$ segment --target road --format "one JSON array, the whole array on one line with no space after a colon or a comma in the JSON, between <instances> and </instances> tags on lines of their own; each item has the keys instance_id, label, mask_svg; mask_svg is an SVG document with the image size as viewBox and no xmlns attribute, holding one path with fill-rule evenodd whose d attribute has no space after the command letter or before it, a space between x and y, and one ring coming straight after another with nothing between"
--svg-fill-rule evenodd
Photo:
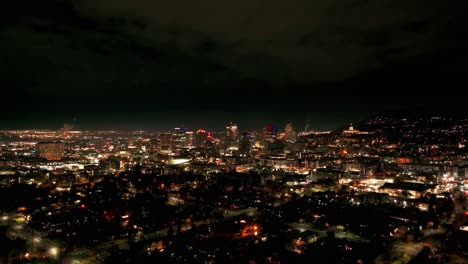
<instances>
[{"instance_id":1,"label":"road","mask_svg":"<svg viewBox=\"0 0 468 264\"><path fill-rule=\"evenodd\" d=\"M309 223L300 223L295 222L287 224L289 225L289 226L298 231L303 232L307 230L319 233L319 238L326 237L327 235L327 231L316 228L315 228ZM371 241L369 240L361 237L351 232L339 231L336 227L335 230L335 237L342 239L346 239L353 242L364 243L368 243Z\"/></svg>"}]
</instances>

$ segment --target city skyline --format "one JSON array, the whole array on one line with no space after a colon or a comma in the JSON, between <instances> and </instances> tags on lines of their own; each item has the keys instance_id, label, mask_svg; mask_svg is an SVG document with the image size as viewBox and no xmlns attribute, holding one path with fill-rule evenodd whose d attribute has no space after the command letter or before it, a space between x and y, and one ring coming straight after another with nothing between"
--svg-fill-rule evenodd
<instances>
[{"instance_id":1,"label":"city skyline","mask_svg":"<svg viewBox=\"0 0 468 264\"><path fill-rule=\"evenodd\" d=\"M465 97L461 96L457 97L443 96L438 98L426 97L389 97L383 98L379 96L356 96L347 98L340 97L336 98L329 97L325 100L319 101L314 105L308 106L308 109L302 108L302 112L288 111L280 108L276 109L269 108L252 110L248 109L226 112L220 112L215 109L203 109L193 112L188 109L177 111L173 109L153 110L146 110L138 112L127 112L121 109L110 112L105 111L93 113L79 112L72 113L66 111L55 112L51 109L41 113L42 119L37 116L17 112L16 115L6 116L0 126L0 130L36 129L60 130L66 126L79 130L146 130L161 131L179 127L186 127L193 131L202 128L215 132L222 131L230 122L235 123L239 126L240 131L259 130L268 125L274 125L282 128L289 123L294 124L297 132L303 131L307 125L309 131L328 131L345 128L351 123L358 124L376 115L397 114L404 116L410 116L414 114L436 115L445 114L467 116L463 109Z\"/></svg>"},{"instance_id":2,"label":"city skyline","mask_svg":"<svg viewBox=\"0 0 468 264\"><path fill-rule=\"evenodd\" d=\"M0 263L116 264L151 263L468 263L468 96L465 90L468 85L468 1L428 0L325 0L174 1L152 0L6 0L0 10Z\"/></svg>"},{"instance_id":3,"label":"city skyline","mask_svg":"<svg viewBox=\"0 0 468 264\"><path fill-rule=\"evenodd\" d=\"M0 252L0 259L11 262L82 263L171 263L208 261L215 263L317 263L373 263L378 262L431 263L433 259L445 259L439 263L466 263L468 230L468 118L454 115L429 115L412 112L410 116L394 114L374 116L361 125L333 132L295 133L293 123L283 127L267 126L256 132L244 133L236 123L229 122L221 133L209 133L205 130L190 131L183 128L157 133L150 131L61 131L30 130L0 131L0 239L5 246Z\"/></svg>"}]
</instances>

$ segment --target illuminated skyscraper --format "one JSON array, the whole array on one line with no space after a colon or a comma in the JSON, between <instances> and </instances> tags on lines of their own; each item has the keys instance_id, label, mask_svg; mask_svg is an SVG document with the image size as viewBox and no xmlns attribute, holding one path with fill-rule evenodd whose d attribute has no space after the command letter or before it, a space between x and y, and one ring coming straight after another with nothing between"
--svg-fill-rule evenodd
<instances>
[{"instance_id":1,"label":"illuminated skyscraper","mask_svg":"<svg viewBox=\"0 0 468 264\"><path fill-rule=\"evenodd\" d=\"M187 131L187 128L174 128L173 132L172 133L172 143L173 151L177 154L179 154L188 149L193 148L193 140L194 136L192 131Z\"/></svg>"},{"instance_id":2,"label":"illuminated skyscraper","mask_svg":"<svg viewBox=\"0 0 468 264\"><path fill-rule=\"evenodd\" d=\"M251 136L249 133L245 132L244 131L241 135L239 146L239 154L246 155L250 154L251 146Z\"/></svg>"},{"instance_id":3,"label":"illuminated skyscraper","mask_svg":"<svg viewBox=\"0 0 468 264\"><path fill-rule=\"evenodd\" d=\"M208 134L205 130L201 129L198 129L194 137L194 146L197 148L201 148L205 147L205 144L207 140L207 136Z\"/></svg>"},{"instance_id":4,"label":"illuminated skyscraper","mask_svg":"<svg viewBox=\"0 0 468 264\"><path fill-rule=\"evenodd\" d=\"M172 141L173 143L172 133L167 133L160 133L159 136L159 149L160 153L167 154L173 153L172 152L172 145L173 147Z\"/></svg>"},{"instance_id":5,"label":"illuminated skyscraper","mask_svg":"<svg viewBox=\"0 0 468 264\"><path fill-rule=\"evenodd\" d=\"M238 128L236 124L231 123L229 126L226 126L225 142L225 146L226 154L231 154L234 152L232 151L237 151L239 147Z\"/></svg>"},{"instance_id":6,"label":"illuminated skyscraper","mask_svg":"<svg viewBox=\"0 0 468 264\"><path fill-rule=\"evenodd\" d=\"M296 141L297 137L297 135L294 127L292 123L287 123L285 127L285 135L284 139L287 141Z\"/></svg>"},{"instance_id":7,"label":"illuminated skyscraper","mask_svg":"<svg viewBox=\"0 0 468 264\"><path fill-rule=\"evenodd\" d=\"M36 145L36 152L38 157L40 158L44 158L48 160L59 160L63 158L65 153L65 146L64 142L38 142Z\"/></svg>"},{"instance_id":8,"label":"illuminated skyscraper","mask_svg":"<svg viewBox=\"0 0 468 264\"><path fill-rule=\"evenodd\" d=\"M263 152L269 154L273 153L280 152L283 146L282 142L278 139L278 127L276 126L271 126L271 125L263 128L262 133L262 138Z\"/></svg>"},{"instance_id":9,"label":"illuminated skyscraper","mask_svg":"<svg viewBox=\"0 0 468 264\"><path fill-rule=\"evenodd\" d=\"M226 139L233 140L237 140L238 138L238 129L237 124L233 124L232 121L230 125L226 127Z\"/></svg>"},{"instance_id":10,"label":"illuminated skyscraper","mask_svg":"<svg viewBox=\"0 0 468 264\"><path fill-rule=\"evenodd\" d=\"M186 137L184 138L186 139L185 143L184 148L188 148L189 149L194 148L194 132L192 131L186 131L185 134Z\"/></svg>"},{"instance_id":11,"label":"illuminated skyscraper","mask_svg":"<svg viewBox=\"0 0 468 264\"><path fill-rule=\"evenodd\" d=\"M279 127L270 125L263 128L262 133L262 139L265 141L276 139L278 135L278 128Z\"/></svg>"}]
</instances>

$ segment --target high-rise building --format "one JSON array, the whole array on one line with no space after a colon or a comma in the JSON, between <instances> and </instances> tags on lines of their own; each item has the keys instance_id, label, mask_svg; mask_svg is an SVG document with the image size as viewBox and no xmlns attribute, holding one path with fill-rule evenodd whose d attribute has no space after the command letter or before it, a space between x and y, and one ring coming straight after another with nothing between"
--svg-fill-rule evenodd
<instances>
[{"instance_id":1,"label":"high-rise building","mask_svg":"<svg viewBox=\"0 0 468 264\"><path fill-rule=\"evenodd\" d=\"M36 152L38 157L40 158L44 158L48 160L59 160L63 158L65 154L65 143L63 142L38 142L36 145Z\"/></svg>"},{"instance_id":2,"label":"high-rise building","mask_svg":"<svg viewBox=\"0 0 468 264\"><path fill-rule=\"evenodd\" d=\"M263 128L262 133L262 138L263 152L266 154L271 154L275 152L281 152L279 147L281 146L282 148L283 144L278 139L278 128L279 127L270 125Z\"/></svg>"},{"instance_id":3,"label":"high-rise building","mask_svg":"<svg viewBox=\"0 0 468 264\"><path fill-rule=\"evenodd\" d=\"M195 136L193 131L187 131L185 132L186 138L186 139L185 143L184 148L188 148L189 149L194 148L194 136Z\"/></svg>"},{"instance_id":4,"label":"high-rise building","mask_svg":"<svg viewBox=\"0 0 468 264\"><path fill-rule=\"evenodd\" d=\"M225 148L226 154L233 154L233 152L238 150L239 146L238 129L237 123L236 125L232 123L228 126L226 126L225 143Z\"/></svg>"},{"instance_id":5,"label":"high-rise building","mask_svg":"<svg viewBox=\"0 0 468 264\"><path fill-rule=\"evenodd\" d=\"M297 135L293 124L291 123L287 123L285 127L285 135L284 139L287 141L292 141L290 142L296 141L297 137Z\"/></svg>"},{"instance_id":6,"label":"high-rise building","mask_svg":"<svg viewBox=\"0 0 468 264\"><path fill-rule=\"evenodd\" d=\"M201 129L198 129L195 134L194 137L194 146L197 148L201 148L205 147L205 146L207 139L208 134L205 130Z\"/></svg>"},{"instance_id":7,"label":"high-rise building","mask_svg":"<svg viewBox=\"0 0 468 264\"><path fill-rule=\"evenodd\" d=\"M234 124L231 122L232 123L228 126L226 126L226 139L233 140L237 140L238 138L238 128L237 124Z\"/></svg>"},{"instance_id":8,"label":"high-rise building","mask_svg":"<svg viewBox=\"0 0 468 264\"><path fill-rule=\"evenodd\" d=\"M164 132L159 134L159 152L164 154L168 154L172 153L173 149L173 142L172 133Z\"/></svg>"},{"instance_id":9,"label":"high-rise building","mask_svg":"<svg viewBox=\"0 0 468 264\"><path fill-rule=\"evenodd\" d=\"M179 154L182 152L187 149L193 148L193 141L194 137L192 131L187 131L187 128L174 128L173 132L172 133L173 152L177 153L175 154Z\"/></svg>"},{"instance_id":10,"label":"high-rise building","mask_svg":"<svg viewBox=\"0 0 468 264\"><path fill-rule=\"evenodd\" d=\"M245 132L244 131L241 135L239 146L239 154L246 155L250 154L251 146L252 146L251 141L251 136L249 133Z\"/></svg>"},{"instance_id":11,"label":"high-rise building","mask_svg":"<svg viewBox=\"0 0 468 264\"><path fill-rule=\"evenodd\" d=\"M264 141L276 139L278 135L278 127L276 126L271 125L263 128L262 133L262 140L264 140Z\"/></svg>"}]
</instances>

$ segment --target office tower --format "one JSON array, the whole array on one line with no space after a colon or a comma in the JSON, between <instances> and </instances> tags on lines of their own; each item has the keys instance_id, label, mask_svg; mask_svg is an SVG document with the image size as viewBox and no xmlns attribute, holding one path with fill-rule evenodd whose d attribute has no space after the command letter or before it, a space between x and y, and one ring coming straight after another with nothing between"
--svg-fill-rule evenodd
<instances>
[{"instance_id":1,"label":"office tower","mask_svg":"<svg viewBox=\"0 0 468 264\"><path fill-rule=\"evenodd\" d=\"M208 134L206 131L202 129L198 129L195 134L194 137L194 146L197 148L201 148L205 147L205 142L206 144Z\"/></svg>"},{"instance_id":2,"label":"office tower","mask_svg":"<svg viewBox=\"0 0 468 264\"><path fill-rule=\"evenodd\" d=\"M293 124L291 123L287 123L285 127L285 135L284 139L287 141L296 141L297 137L297 135Z\"/></svg>"},{"instance_id":3,"label":"office tower","mask_svg":"<svg viewBox=\"0 0 468 264\"><path fill-rule=\"evenodd\" d=\"M238 150L239 146L238 132L238 128L236 124L231 123L229 126L226 126L225 143L225 148L226 154L232 154L233 152Z\"/></svg>"},{"instance_id":4,"label":"office tower","mask_svg":"<svg viewBox=\"0 0 468 264\"><path fill-rule=\"evenodd\" d=\"M226 139L233 140L237 140L238 138L238 129L237 124L233 124L231 121L231 124L228 126L226 126Z\"/></svg>"},{"instance_id":5,"label":"office tower","mask_svg":"<svg viewBox=\"0 0 468 264\"><path fill-rule=\"evenodd\" d=\"M270 125L263 128L262 133L262 140L264 141L273 140L277 138L278 134L278 128L279 127Z\"/></svg>"},{"instance_id":6,"label":"office tower","mask_svg":"<svg viewBox=\"0 0 468 264\"><path fill-rule=\"evenodd\" d=\"M246 155L250 154L251 146L251 136L249 133L245 132L241 133L241 134L239 146L239 154Z\"/></svg>"},{"instance_id":7,"label":"office tower","mask_svg":"<svg viewBox=\"0 0 468 264\"><path fill-rule=\"evenodd\" d=\"M279 140L278 135L278 127L276 126L267 126L263 128L262 132L263 148L263 152L266 154L278 154L283 152L284 150L284 145L282 141L283 140Z\"/></svg>"},{"instance_id":8,"label":"office tower","mask_svg":"<svg viewBox=\"0 0 468 264\"><path fill-rule=\"evenodd\" d=\"M191 131L187 131L187 128L174 128L172 132L172 148L174 153L176 154L180 154L184 151L188 149L193 148L193 132Z\"/></svg>"},{"instance_id":9,"label":"office tower","mask_svg":"<svg viewBox=\"0 0 468 264\"><path fill-rule=\"evenodd\" d=\"M164 154L168 154L172 153L173 149L173 143L172 133L165 132L159 134L159 152Z\"/></svg>"}]
</instances>

